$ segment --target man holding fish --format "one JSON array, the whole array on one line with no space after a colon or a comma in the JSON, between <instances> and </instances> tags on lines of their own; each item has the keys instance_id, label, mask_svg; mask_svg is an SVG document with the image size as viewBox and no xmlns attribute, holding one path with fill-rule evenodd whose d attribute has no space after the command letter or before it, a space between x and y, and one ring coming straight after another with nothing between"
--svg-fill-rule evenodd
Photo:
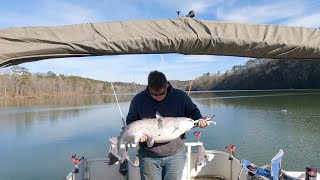
<instances>
[{"instance_id":1,"label":"man holding fish","mask_svg":"<svg viewBox=\"0 0 320 180\"><path fill-rule=\"evenodd\" d=\"M209 125L209 119L201 115L200 111L190 98L184 91L175 88L167 81L166 77L162 72L156 71L151 71L148 77L148 85L146 89L135 96L131 102L126 121L129 129L127 132L130 131L130 125L137 124L139 119L140 126L147 126L151 123L156 123L157 129L152 129L144 130L139 139L138 139L140 147L138 153L140 164L140 174L142 180L152 179L179 180L181 179L186 158L185 145L185 132L196 126L202 128L203 128ZM164 117L158 116L155 119L155 114L160 114ZM169 142L164 141L163 139L170 139ZM170 131L171 135L165 135L169 131ZM170 137L176 138L171 140ZM196 125L193 124L197 121ZM146 121L140 121L144 119Z\"/></svg>"}]
</instances>

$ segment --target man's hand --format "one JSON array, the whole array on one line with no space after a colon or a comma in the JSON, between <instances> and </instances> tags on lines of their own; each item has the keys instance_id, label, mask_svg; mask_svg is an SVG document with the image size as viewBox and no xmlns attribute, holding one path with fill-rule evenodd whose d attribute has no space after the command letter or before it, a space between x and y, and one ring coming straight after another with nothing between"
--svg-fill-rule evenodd
<instances>
[{"instance_id":1,"label":"man's hand","mask_svg":"<svg viewBox=\"0 0 320 180\"><path fill-rule=\"evenodd\" d=\"M140 142L146 142L149 138L149 136L148 136L144 134L143 134L141 138L140 137Z\"/></svg>"},{"instance_id":2,"label":"man's hand","mask_svg":"<svg viewBox=\"0 0 320 180\"><path fill-rule=\"evenodd\" d=\"M198 127L203 128L208 126L209 124L210 123L206 120L209 118L205 117L201 117L203 118L200 118L198 123Z\"/></svg>"}]
</instances>

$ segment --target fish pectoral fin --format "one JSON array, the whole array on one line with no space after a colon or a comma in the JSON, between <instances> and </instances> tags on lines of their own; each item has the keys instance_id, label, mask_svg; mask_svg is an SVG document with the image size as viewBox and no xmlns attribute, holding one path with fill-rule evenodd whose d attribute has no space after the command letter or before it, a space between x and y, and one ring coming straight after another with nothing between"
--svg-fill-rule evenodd
<instances>
[{"instance_id":1,"label":"fish pectoral fin","mask_svg":"<svg viewBox=\"0 0 320 180\"><path fill-rule=\"evenodd\" d=\"M163 122L161 118L159 118L158 121L158 129L163 129Z\"/></svg>"},{"instance_id":2,"label":"fish pectoral fin","mask_svg":"<svg viewBox=\"0 0 320 180\"><path fill-rule=\"evenodd\" d=\"M118 138L116 137L112 137L108 140L113 144L116 145L118 141Z\"/></svg>"},{"instance_id":3,"label":"fish pectoral fin","mask_svg":"<svg viewBox=\"0 0 320 180\"><path fill-rule=\"evenodd\" d=\"M149 138L147 142L147 146L150 147L152 147L154 144L154 138Z\"/></svg>"}]
</instances>

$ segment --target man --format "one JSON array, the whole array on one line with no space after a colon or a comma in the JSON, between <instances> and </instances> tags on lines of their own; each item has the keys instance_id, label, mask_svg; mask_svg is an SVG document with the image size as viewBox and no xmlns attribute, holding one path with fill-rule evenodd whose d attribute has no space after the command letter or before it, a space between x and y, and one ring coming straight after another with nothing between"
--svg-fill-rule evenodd
<instances>
[{"instance_id":1,"label":"man","mask_svg":"<svg viewBox=\"0 0 320 180\"><path fill-rule=\"evenodd\" d=\"M203 128L209 125L209 124L206 120L202 119L202 115L197 107L186 93L179 89L173 88L167 80L165 75L161 72L157 71L151 71L148 77L148 85L146 89L135 96L131 102L126 121L129 124L134 121L146 118L155 118L156 112L158 112L164 117L189 117L195 120L199 120L199 127ZM184 142L185 144L185 135L182 136L172 141L165 143L155 143L152 147L148 147L146 143L149 137L146 135L140 138L140 147L138 153L140 164L140 174L142 180L159 180L163 179L168 180L181 180L182 175L186 157Z\"/></svg>"}]
</instances>

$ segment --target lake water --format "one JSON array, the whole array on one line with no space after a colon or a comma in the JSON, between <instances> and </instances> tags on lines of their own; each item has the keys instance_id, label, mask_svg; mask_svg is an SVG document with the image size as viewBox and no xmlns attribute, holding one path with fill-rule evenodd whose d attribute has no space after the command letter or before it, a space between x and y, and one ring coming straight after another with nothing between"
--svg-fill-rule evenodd
<instances>
[{"instance_id":1,"label":"lake water","mask_svg":"<svg viewBox=\"0 0 320 180\"><path fill-rule=\"evenodd\" d=\"M39 99L5 100L0 100L0 157L1 161L0 168L0 179L8 180L13 179L29 180L46 179L62 179L74 168L70 158L73 153L87 158L108 157L108 139L112 136L118 136L122 126L121 117L113 95L88 97L70 97ZM204 116L210 116L215 115L216 125L201 130L203 135L201 139L205 144L205 149L214 149L224 151L225 145L236 144L235 156L239 159L247 159L258 165L269 164L273 156L278 152L280 148L284 150L283 169L303 171L307 165L312 165L320 169L320 90L291 90L289 91L254 91L210 92L192 93L191 97L198 106ZM126 116L132 96L119 96L120 104L124 116ZM191 131L187 135L188 140L195 141Z\"/></svg>"}]
</instances>

